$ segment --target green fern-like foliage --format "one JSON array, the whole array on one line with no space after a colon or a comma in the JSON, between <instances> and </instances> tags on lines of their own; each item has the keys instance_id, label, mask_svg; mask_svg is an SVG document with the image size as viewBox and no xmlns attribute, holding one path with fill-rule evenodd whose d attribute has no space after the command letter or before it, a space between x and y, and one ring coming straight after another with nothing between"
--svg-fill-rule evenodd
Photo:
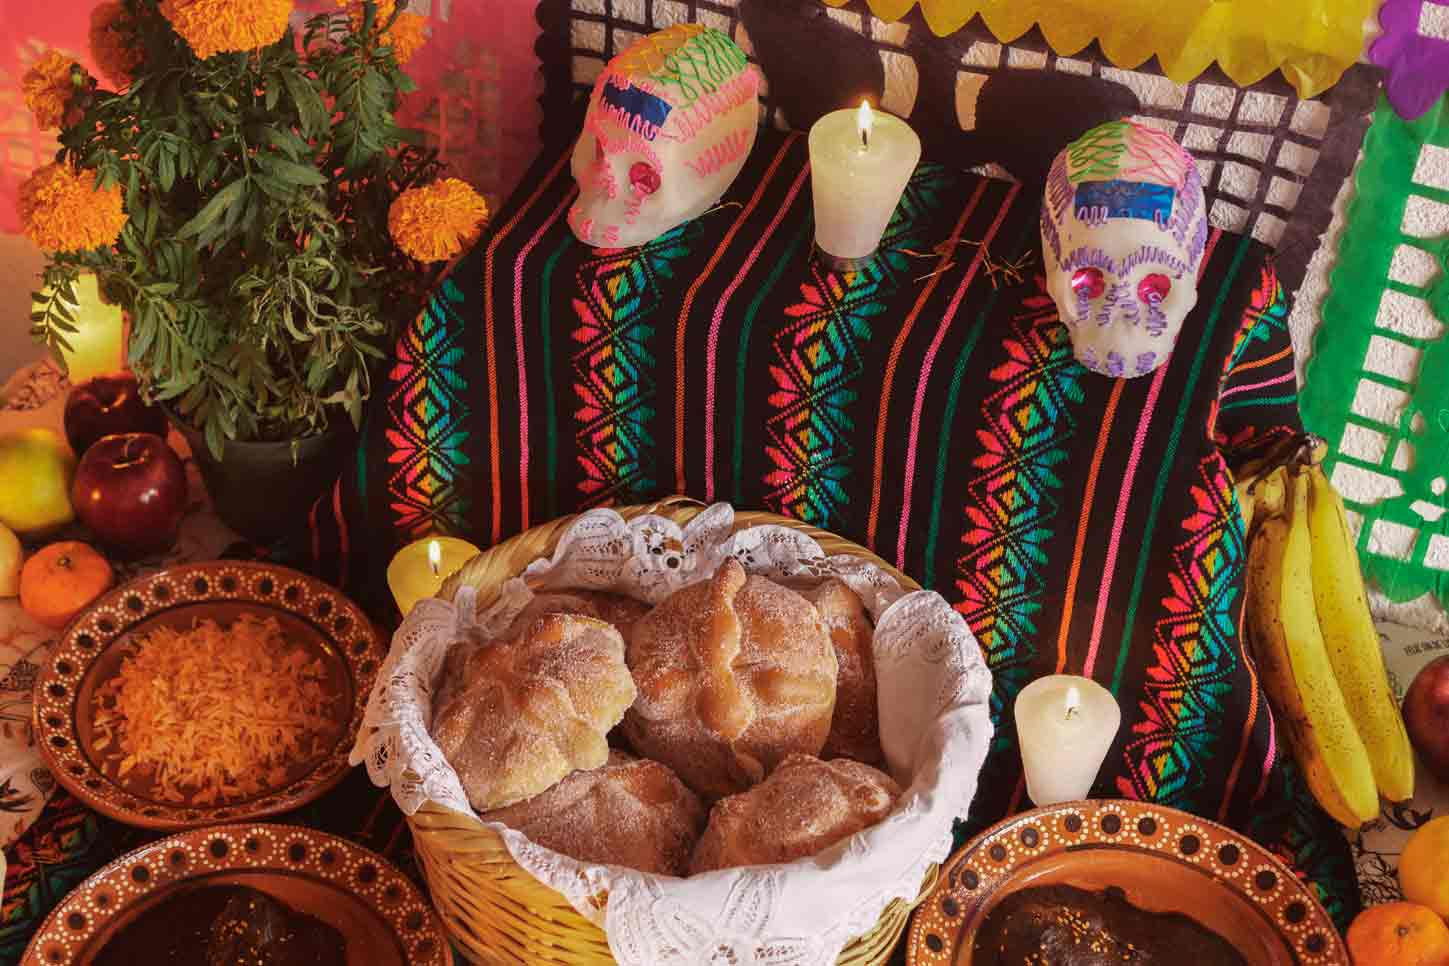
<instances>
[{"instance_id":1,"label":"green fern-like foliage","mask_svg":"<svg viewBox=\"0 0 1449 966\"><path fill-rule=\"evenodd\" d=\"M387 230L387 211L398 193L437 178L441 164L394 117L400 98L412 85L386 45L386 28L371 1L357 26L343 13L319 14L269 47L199 60L159 12L157 0L122 0L145 56L132 83L119 93L78 85L59 158L94 172L100 186L120 185L129 219L115 247L53 255L42 280L53 296L38 296L32 331L39 340L58 347L75 328L64 301L81 270L96 271L104 293L126 309L132 321L127 360L149 394L204 431L209 447L220 456L223 440L284 440L316 433L344 416L357 424L370 389L369 375L400 323L418 310L435 276L395 248Z\"/></svg>"}]
</instances>

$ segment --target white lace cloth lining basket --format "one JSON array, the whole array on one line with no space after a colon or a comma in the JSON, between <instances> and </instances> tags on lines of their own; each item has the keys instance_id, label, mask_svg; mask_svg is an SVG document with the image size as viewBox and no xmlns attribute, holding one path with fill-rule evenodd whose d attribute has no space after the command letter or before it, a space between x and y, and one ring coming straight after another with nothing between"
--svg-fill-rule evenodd
<instances>
[{"instance_id":1,"label":"white lace cloth lining basket","mask_svg":"<svg viewBox=\"0 0 1449 966\"><path fill-rule=\"evenodd\" d=\"M585 917L605 930L613 955L622 966L696 966L708 963L833 966L847 942L873 928L891 900L915 898L930 866L947 858L954 819L967 813L992 735L988 706L991 680L974 637L961 617L936 592L907 592L883 570L855 556L826 557L815 540L784 526L758 526L730 534L735 514L727 504L715 504L682 528L663 518L648 515L627 522L611 509L586 512L563 534L551 559L541 558L505 585L498 601L479 617L472 588L460 590L455 602L421 601L400 627L373 692L350 762L365 763L375 784L389 786L404 813L413 814L426 800L475 816L457 776L429 735L431 695L449 645L467 635L488 635L504 629L534 593L530 588L613 590L651 603L714 572L728 555L738 558L748 572L774 578L838 576L859 594L877 624L874 640L882 744L890 772L907 790L886 820L809 859L782 865L736 868L683 879L579 862L535 845L516 832L491 822L518 865L561 894ZM608 904L601 911L589 900L606 891Z\"/></svg>"}]
</instances>

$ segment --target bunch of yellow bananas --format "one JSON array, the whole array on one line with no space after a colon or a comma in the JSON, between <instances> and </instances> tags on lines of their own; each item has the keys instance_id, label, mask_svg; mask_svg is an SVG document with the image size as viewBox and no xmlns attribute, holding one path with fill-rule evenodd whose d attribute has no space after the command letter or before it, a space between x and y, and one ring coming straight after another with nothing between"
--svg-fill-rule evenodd
<instances>
[{"instance_id":1,"label":"bunch of yellow bananas","mask_svg":"<svg viewBox=\"0 0 1449 966\"><path fill-rule=\"evenodd\" d=\"M1354 829L1379 816L1379 797L1398 802L1413 796L1413 755L1399 709L1389 685L1379 638L1370 614L1356 550L1342 502L1318 464L1325 447L1318 440L1287 465L1261 466L1237 482L1237 492L1250 530L1244 628L1278 722L1321 807L1343 825Z\"/></svg>"}]
</instances>

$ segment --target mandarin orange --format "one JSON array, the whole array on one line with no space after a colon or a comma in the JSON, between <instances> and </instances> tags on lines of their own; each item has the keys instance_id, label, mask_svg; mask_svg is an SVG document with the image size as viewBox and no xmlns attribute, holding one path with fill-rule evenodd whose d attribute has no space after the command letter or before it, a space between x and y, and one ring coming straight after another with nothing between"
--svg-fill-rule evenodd
<instances>
[{"instance_id":1,"label":"mandarin orange","mask_svg":"<svg viewBox=\"0 0 1449 966\"><path fill-rule=\"evenodd\" d=\"M1353 922L1345 936L1354 966L1449 966L1449 926L1431 909L1417 903L1400 901L1366 908Z\"/></svg>"},{"instance_id":2,"label":"mandarin orange","mask_svg":"<svg viewBox=\"0 0 1449 966\"><path fill-rule=\"evenodd\" d=\"M1408 901L1423 904L1442 917L1449 918L1449 875L1445 871L1449 866L1449 815L1443 815L1433 819L1416 830L1405 844L1400 855L1398 875L1403 894Z\"/></svg>"},{"instance_id":3,"label":"mandarin orange","mask_svg":"<svg viewBox=\"0 0 1449 966\"><path fill-rule=\"evenodd\" d=\"M39 623L54 629L61 629L77 614L107 590L113 582L113 570L105 558L85 543L65 541L47 545L27 560L21 570L19 592L21 607Z\"/></svg>"}]
</instances>

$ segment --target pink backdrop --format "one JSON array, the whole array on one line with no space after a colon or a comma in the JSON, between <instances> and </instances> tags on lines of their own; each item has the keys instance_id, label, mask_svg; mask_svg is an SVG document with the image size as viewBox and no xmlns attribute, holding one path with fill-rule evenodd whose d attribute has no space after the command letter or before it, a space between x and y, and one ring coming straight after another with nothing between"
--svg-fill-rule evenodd
<instances>
[{"instance_id":1,"label":"pink backdrop","mask_svg":"<svg viewBox=\"0 0 1449 966\"><path fill-rule=\"evenodd\" d=\"M536 148L540 81L533 47L538 32L532 0L415 0L409 8L429 15L432 37L407 68L421 88L405 104L404 121L423 130L451 164L453 172L481 189L494 204L513 187ZM86 0L4 0L0 20L0 233L17 231L14 203L17 186L33 168L49 160L55 147L52 135L36 131L19 91L19 77L43 51L54 46L91 67L86 36L91 3ZM301 5L308 10L331 8L330 0L307 0Z\"/></svg>"}]
</instances>

